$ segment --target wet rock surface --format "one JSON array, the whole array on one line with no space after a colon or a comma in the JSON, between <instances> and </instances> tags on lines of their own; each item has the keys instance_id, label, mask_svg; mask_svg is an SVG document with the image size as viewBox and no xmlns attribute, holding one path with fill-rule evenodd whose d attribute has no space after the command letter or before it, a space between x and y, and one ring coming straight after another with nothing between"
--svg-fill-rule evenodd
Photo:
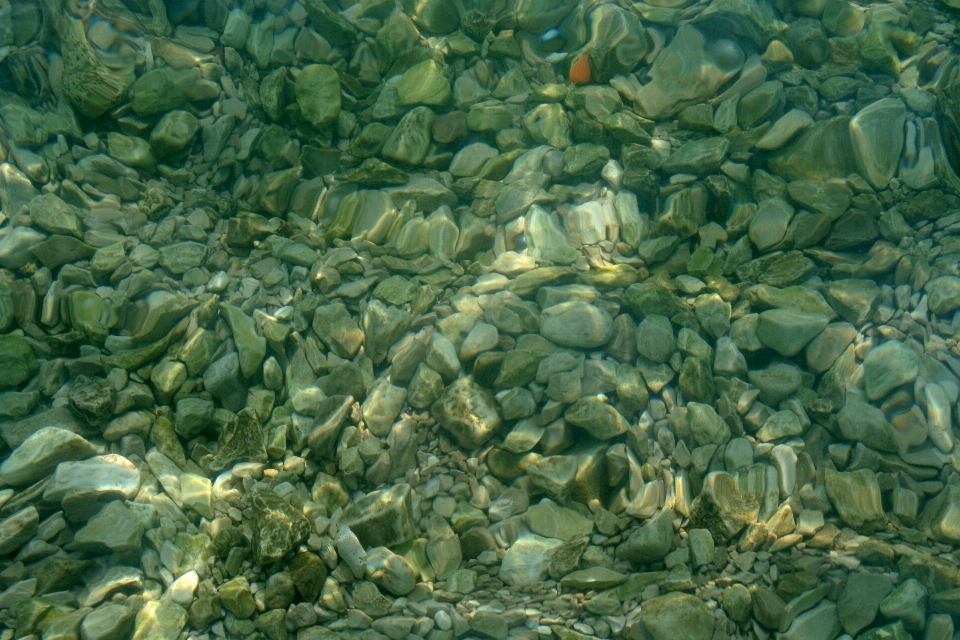
<instances>
[{"instance_id":1,"label":"wet rock surface","mask_svg":"<svg viewBox=\"0 0 960 640\"><path fill-rule=\"evenodd\" d=\"M493 640L951 638L960 608L960 448L956 447L960 392L960 5L955 1L853 2L846 0L652 0L642 3L512 0L84 1L0 2L0 639L56 639Z\"/></svg>"}]
</instances>

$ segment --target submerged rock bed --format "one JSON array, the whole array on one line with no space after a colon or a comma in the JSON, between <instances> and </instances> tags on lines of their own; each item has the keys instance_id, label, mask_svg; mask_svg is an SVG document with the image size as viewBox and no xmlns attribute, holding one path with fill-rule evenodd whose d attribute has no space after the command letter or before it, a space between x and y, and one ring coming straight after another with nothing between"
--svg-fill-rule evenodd
<instances>
[{"instance_id":1,"label":"submerged rock bed","mask_svg":"<svg viewBox=\"0 0 960 640\"><path fill-rule=\"evenodd\" d=\"M228 638L283 640L493 640L952 639L960 610L960 347L960 63L955 0L855 4L846 0L651 0L650 4L556 0L188 0L169 2L0 2L0 640L164 640Z\"/></svg>"}]
</instances>

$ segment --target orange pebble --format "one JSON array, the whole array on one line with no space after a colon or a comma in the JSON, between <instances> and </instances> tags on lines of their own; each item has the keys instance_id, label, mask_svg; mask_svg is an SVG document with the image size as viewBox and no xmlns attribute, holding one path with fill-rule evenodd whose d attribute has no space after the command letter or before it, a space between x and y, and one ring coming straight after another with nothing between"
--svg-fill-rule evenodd
<instances>
[{"instance_id":1,"label":"orange pebble","mask_svg":"<svg viewBox=\"0 0 960 640\"><path fill-rule=\"evenodd\" d=\"M570 73L570 80L576 84L585 84L590 83L592 76L591 68L588 56L584 56L572 65Z\"/></svg>"}]
</instances>

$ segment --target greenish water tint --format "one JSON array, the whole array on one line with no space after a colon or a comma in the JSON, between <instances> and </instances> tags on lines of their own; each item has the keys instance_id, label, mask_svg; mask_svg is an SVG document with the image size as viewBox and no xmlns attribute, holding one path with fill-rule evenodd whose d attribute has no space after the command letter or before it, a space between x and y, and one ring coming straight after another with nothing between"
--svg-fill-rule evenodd
<instances>
[{"instance_id":1,"label":"greenish water tint","mask_svg":"<svg viewBox=\"0 0 960 640\"><path fill-rule=\"evenodd\" d=\"M0 623L0 638L358 640L493 640L953 639L960 614L960 347L960 3L955 0L648 0L0 0Z\"/></svg>"}]
</instances>

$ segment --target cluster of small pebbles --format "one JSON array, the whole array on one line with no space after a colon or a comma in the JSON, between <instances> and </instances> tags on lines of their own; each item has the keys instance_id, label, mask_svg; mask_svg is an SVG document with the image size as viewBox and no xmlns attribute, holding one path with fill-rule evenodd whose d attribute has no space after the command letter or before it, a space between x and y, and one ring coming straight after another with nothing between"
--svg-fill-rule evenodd
<instances>
[{"instance_id":1,"label":"cluster of small pebbles","mask_svg":"<svg viewBox=\"0 0 960 640\"><path fill-rule=\"evenodd\" d=\"M0 0L0 640L725 640L952 640L960 615L960 75L959 0L623 0Z\"/></svg>"}]
</instances>

